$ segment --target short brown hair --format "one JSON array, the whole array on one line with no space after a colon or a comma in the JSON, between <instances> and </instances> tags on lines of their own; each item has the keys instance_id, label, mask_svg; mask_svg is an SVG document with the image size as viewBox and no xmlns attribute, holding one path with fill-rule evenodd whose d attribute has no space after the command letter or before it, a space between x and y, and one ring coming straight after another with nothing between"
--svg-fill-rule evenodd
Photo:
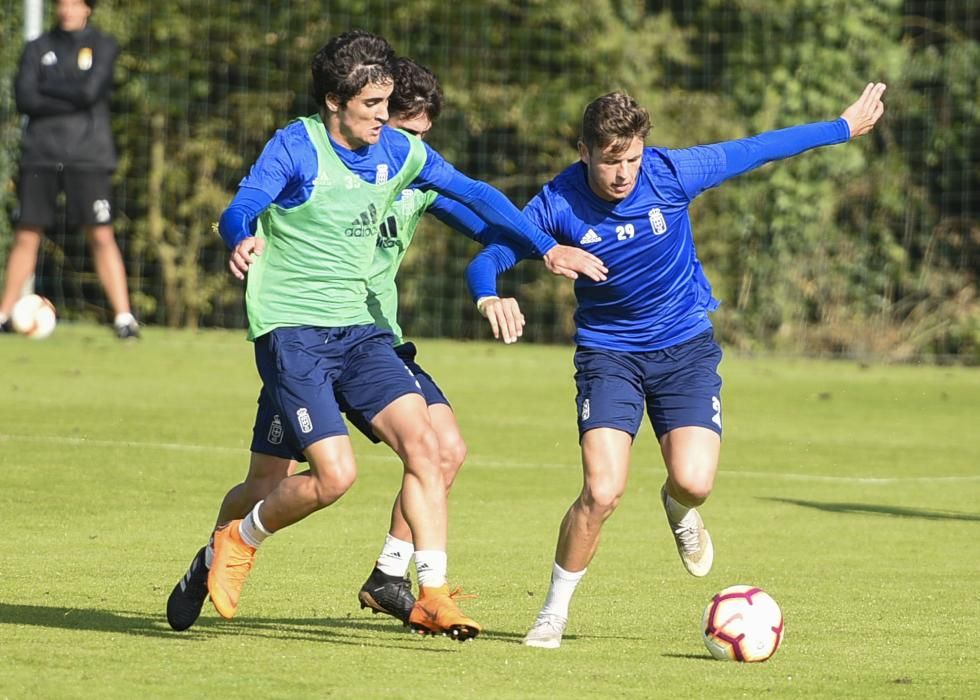
<instances>
[{"instance_id":1,"label":"short brown hair","mask_svg":"<svg viewBox=\"0 0 980 700\"><path fill-rule=\"evenodd\" d=\"M651 127L649 113L627 94L622 92L612 92L595 99L586 108L583 116L581 140L590 151L597 146L601 150L613 144L614 151L619 151L628 147L634 137L645 139Z\"/></svg>"}]
</instances>

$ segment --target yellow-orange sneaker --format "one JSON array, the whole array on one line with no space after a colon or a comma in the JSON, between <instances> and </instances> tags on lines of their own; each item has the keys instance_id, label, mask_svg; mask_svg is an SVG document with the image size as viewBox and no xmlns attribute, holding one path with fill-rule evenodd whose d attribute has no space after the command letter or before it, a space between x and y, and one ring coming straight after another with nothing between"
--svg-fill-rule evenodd
<instances>
[{"instance_id":1,"label":"yellow-orange sneaker","mask_svg":"<svg viewBox=\"0 0 980 700\"><path fill-rule=\"evenodd\" d=\"M214 554L211 568L208 574L208 589L212 603L219 614L226 619L231 619L236 613L241 590L253 563L256 550L241 539L239 528L242 520L234 520L216 530L214 534Z\"/></svg>"},{"instance_id":2,"label":"yellow-orange sneaker","mask_svg":"<svg viewBox=\"0 0 980 700\"><path fill-rule=\"evenodd\" d=\"M444 634L458 641L464 641L476 637L482 629L480 625L462 613L454 600L463 596L460 589L455 589L451 593L448 584L438 587L420 587L420 594L409 616L409 623L412 629L422 634Z\"/></svg>"}]
</instances>

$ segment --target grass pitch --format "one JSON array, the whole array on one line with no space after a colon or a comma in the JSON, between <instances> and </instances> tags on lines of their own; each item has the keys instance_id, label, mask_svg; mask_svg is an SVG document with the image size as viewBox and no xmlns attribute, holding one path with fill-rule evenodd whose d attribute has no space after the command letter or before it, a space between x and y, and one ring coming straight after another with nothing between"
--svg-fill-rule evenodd
<instances>
[{"instance_id":1,"label":"grass pitch","mask_svg":"<svg viewBox=\"0 0 980 700\"><path fill-rule=\"evenodd\" d=\"M381 546L401 467L386 449L355 437L360 481L338 504L273 537L261 549L234 622L221 621L208 604L198 624L186 633L172 633L164 617L165 599L208 533L223 492L243 477L258 385L249 345L236 332L179 332L150 328L139 344L121 345L103 328L64 325L46 342L0 337L0 697L377 697L382 698L561 697L980 697L980 436L980 370L963 368L858 366L853 363L726 357L722 365L726 434L715 492L703 512L716 546L715 570L705 580L689 577L679 562L657 497L664 470L648 424L635 446L631 483L574 602L565 644L554 652L519 645L546 592L559 520L580 487L570 348L421 341L419 358L453 400L471 452L451 496L450 580L479 596L462 604L486 629L468 644L411 635L392 619L359 611L355 596ZM784 646L765 664L741 665L711 660L697 629L702 609L714 592L735 582L762 586L781 604L787 624Z\"/></svg>"}]
</instances>

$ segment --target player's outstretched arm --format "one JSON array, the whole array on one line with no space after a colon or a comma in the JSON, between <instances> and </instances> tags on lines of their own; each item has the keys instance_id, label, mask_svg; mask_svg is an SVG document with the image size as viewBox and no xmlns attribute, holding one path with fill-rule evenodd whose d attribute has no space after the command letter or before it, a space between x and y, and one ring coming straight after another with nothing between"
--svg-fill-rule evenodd
<instances>
[{"instance_id":1,"label":"player's outstretched arm","mask_svg":"<svg viewBox=\"0 0 980 700\"><path fill-rule=\"evenodd\" d=\"M596 256L583 250L566 246L557 246L554 240L532 223L500 192L486 183L469 178L458 171L426 144L427 159L413 186L423 189L432 189L469 207L490 225L497 227L505 234L520 244L529 246L537 254L542 255L549 270L555 273L574 279L583 274L597 281L604 280L607 270Z\"/></svg>"},{"instance_id":2,"label":"player's outstretched arm","mask_svg":"<svg viewBox=\"0 0 980 700\"><path fill-rule=\"evenodd\" d=\"M847 123L850 130L850 138L855 138L870 132L883 114L885 108L882 98L887 86L883 83L868 83L859 99L851 105L840 115Z\"/></svg>"}]
</instances>

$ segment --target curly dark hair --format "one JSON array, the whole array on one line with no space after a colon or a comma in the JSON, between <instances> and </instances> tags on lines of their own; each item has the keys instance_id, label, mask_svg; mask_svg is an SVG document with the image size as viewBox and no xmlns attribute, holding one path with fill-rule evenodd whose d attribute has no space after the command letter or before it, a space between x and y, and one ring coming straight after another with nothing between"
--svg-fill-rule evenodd
<instances>
[{"instance_id":1,"label":"curly dark hair","mask_svg":"<svg viewBox=\"0 0 980 700\"><path fill-rule=\"evenodd\" d=\"M437 78L429 69L408 58L400 57L396 62L394 78L395 86L389 100L389 114L407 118L414 118L424 113L433 123L441 113L443 98L442 90Z\"/></svg>"},{"instance_id":2,"label":"curly dark hair","mask_svg":"<svg viewBox=\"0 0 980 700\"><path fill-rule=\"evenodd\" d=\"M330 39L311 59L312 86L311 94L318 107L322 108L327 96L334 97L342 107L369 83L383 84L394 79L396 53L385 38L360 30L352 30Z\"/></svg>"}]
</instances>

